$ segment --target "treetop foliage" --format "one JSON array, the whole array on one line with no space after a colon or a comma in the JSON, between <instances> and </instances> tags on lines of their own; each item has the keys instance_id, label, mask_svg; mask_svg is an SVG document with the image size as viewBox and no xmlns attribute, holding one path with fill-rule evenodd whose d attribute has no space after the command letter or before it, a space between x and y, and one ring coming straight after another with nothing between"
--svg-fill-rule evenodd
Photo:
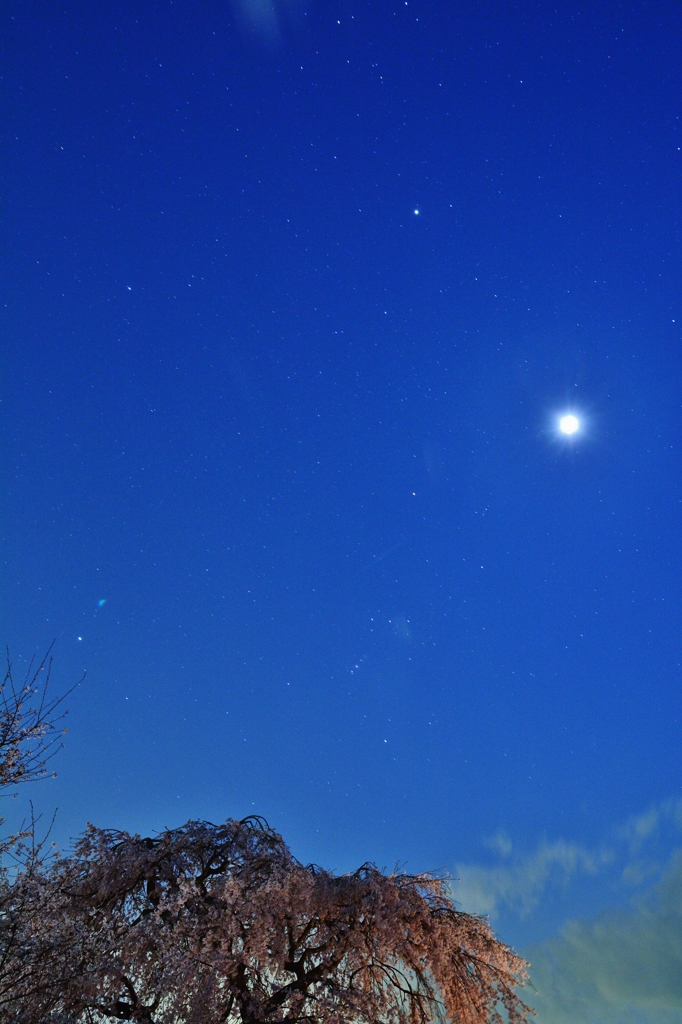
<instances>
[{"instance_id":1,"label":"treetop foliage","mask_svg":"<svg viewBox=\"0 0 682 1024\"><path fill-rule=\"evenodd\" d=\"M24 871L13 884L13 905L7 907L3 924L12 926L14 939L0 975L0 1017L9 1024L97 1024L118 1019L150 1024L426 1024L430 1022L524 1024L530 1013L515 991L527 978L525 962L493 935L487 920L458 911L451 898L447 879L427 874L384 873L371 863L341 876L295 859L282 839L260 817L216 824L194 821L150 838L90 826L69 856L58 859L44 869Z\"/></svg>"}]
</instances>

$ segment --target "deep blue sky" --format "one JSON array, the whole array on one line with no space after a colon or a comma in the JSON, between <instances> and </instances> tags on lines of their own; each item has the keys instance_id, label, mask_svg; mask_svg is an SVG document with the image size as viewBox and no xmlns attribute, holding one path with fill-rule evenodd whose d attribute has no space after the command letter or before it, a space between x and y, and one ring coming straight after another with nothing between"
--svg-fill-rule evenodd
<instances>
[{"instance_id":1,"label":"deep blue sky","mask_svg":"<svg viewBox=\"0 0 682 1024\"><path fill-rule=\"evenodd\" d=\"M6 2L2 10L0 295L3 507L2 636L18 661L55 640L57 686L89 673L72 704L58 780L32 792L41 810L59 804L59 836L76 834L87 821L148 831L191 818L264 814L301 856L343 871L366 859L418 869L492 862L484 840L501 832L522 851L555 837L596 848L621 822L680 793L682 420L680 185L682 121L681 11L677 3L340 2L274 7L259 30L227 2ZM559 438L555 419L568 408L584 425L572 443Z\"/></svg>"}]
</instances>

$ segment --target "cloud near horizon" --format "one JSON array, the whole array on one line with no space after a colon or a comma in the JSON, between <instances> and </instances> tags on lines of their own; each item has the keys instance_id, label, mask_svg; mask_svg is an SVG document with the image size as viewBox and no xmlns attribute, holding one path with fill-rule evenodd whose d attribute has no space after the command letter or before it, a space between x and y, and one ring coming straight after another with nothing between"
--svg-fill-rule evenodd
<instances>
[{"instance_id":1,"label":"cloud near horizon","mask_svg":"<svg viewBox=\"0 0 682 1024\"><path fill-rule=\"evenodd\" d=\"M541 842L533 852L518 854L510 838L502 832L485 844L497 853L501 862L494 866L458 865L453 893L464 910L493 917L512 911L520 920L543 915L550 890L568 890L582 880L603 876L602 894L621 905L629 892L630 898L625 904L582 919L566 920L557 935L521 951L531 963L531 987L524 998L536 1009L539 1024L682 1024L682 814L682 800L664 800L613 829L602 846L593 849L561 839Z\"/></svg>"},{"instance_id":2,"label":"cloud near horizon","mask_svg":"<svg viewBox=\"0 0 682 1024\"><path fill-rule=\"evenodd\" d=\"M536 991L527 998L537 1011L538 1024L623 1024L626 1020L643 1024L682 1024L682 850L678 850L661 880L650 893L636 901L630 909L605 912L590 920L567 922L559 936L532 947L525 954L531 962L531 978Z\"/></svg>"}]
</instances>

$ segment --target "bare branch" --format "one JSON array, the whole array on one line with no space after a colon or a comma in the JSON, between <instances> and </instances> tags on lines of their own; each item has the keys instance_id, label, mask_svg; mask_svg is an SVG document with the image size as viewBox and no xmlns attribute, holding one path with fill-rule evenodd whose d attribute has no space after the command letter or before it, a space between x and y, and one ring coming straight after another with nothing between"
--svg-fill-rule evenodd
<instances>
[{"instance_id":1,"label":"bare branch","mask_svg":"<svg viewBox=\"0 0 682 1024\"><path fill-rule=\"evenodd\" d=\"M38 664L32 658L22 684L16 684L9 652L6 652L6 669L0 688L0 789L19 783L38 780L48 775L48 763L62 746L63 722L67 713L64 706L66 699L80 683L82 679L67 691L55 697L50 697L49 689L54 641Z\"/></svg>"}]
</instances>

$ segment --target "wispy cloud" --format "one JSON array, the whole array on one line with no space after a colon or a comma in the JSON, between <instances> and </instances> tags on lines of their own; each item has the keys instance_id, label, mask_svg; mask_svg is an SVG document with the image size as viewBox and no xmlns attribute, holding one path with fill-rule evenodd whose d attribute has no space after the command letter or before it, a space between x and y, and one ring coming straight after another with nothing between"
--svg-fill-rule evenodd
<instances>
[{"instance_id":1,"label":"wispy cloud","mask_svg":"<svg viewBox=\"0 0 682 1024\"><path fill-rule=\"evenodd\" d=\"M502 835L491 841L502 855L513 859L510 863L490 868L481 866L458 864L455 873L458 879L455 889L457 899L467 911L495 917L503 905L525 917L538 905L545 890L551 884L566 884L571 877L578 873L594 875L611 857L610 851L592 852L576 844L559 839L553 842L544 842L530 855L514 857L511 841Z\"/></svg>"},{"instance_id":2,"label":"wispy cloud","mask_svg":"<svg viewBox=\"0 0 682 1024\"><path fill-rule=\"evenodd\" d=\"M667 826L671 825L678 830L682 830L682 799L669 799L652 806L644 812L630 817L617 832L618 838L627 843L631 852L635 853Z\"/></svg>"},{"instance_id":3,"label":"wispy cloud","mask_svg":"<svg viewBox=\"0 0 682 1024\"><path fill-rule=\"evenodd\" d=\"M510 911L526 919L540 904L548 889L566 888L572 879L581 876L594 876L608 868L614 887L621 883L633 888L652 883L660 876L674 842L668 842L665 858L661 858L661 837L663 833L678 833L682 828L682 800L666 800L633 817L611 831L600 846L592 848L560 838L550 841L544 840L530 853L517 852L510 838L503 831L486 841L486 845L497 853L502 862L492 866L459 863L455 869L454 895L465 910L495 917L503 910Z\"/></svg>"}]
</instances>

